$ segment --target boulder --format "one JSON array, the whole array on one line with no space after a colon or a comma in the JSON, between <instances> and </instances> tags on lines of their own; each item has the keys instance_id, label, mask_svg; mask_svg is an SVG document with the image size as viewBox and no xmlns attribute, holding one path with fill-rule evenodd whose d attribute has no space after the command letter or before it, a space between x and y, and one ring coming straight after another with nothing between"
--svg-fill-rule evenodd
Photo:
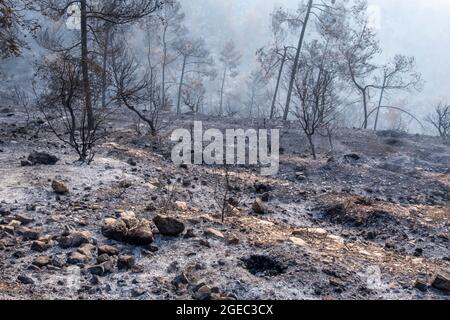
<instances>
[{"instance_id":1,"label":"boulder","mask_svg":"<svg viewBox=\"0 0 450 320\"><path fill-rule=\"evenodd\" d=\"M89 257L82 253L77 251L70 253L67 259L67 262L70 264L76 265L77 264L84 264L88 262L89 258Z\"/></svg>"},{"instance_id":2,"label":"boulder","mask_svg":"<svg viewBox=\"0 0 450 320\"><path fill-rule=\"evenodd\" d=\"M174 218L162 215L157 215L153 220L153 221L161 234L167 236L177 236L182 233L185 229L185 225L180 221Z\"/></svg>"},{"instance_id":3,"label":"boulder","mask_svg":"<svg viewBox=\"0 0 450 320\"><path fill-rule=\"evenodd\" d=\"M125 238L125 242L126 242L133 245L137 245L141 246L150 244L154 241L152 230L149 224L150 223L141 223L140 225L132 229L128 230L128 231Z\"/></svg>"},{"instance_id":4,"label":"boulder","mask_svg":"<svg viewBox=\"0 0 450 320\"><path fill-rule=\"evenodd\" d=\"M21 282L23 284L28 285L32 285L34 284L34 280L32 278L25 275L19 275L17 278L19 282Z\"/></svg>"},{"instance_id":5,"label":"boulder","mask_svg":"<svg viewBox=\"0 0 450 320\"><path fill-rule=\"evenodd\" d=\"M257 214L266 214L267 212L267 211L263 202L261 198L256 198L255 202L253 203L252 208L253 212Z\"/></svg>"},{"instance_id":6,"label":"boulder","mask_svg":"<svg viewBox=\"0 0 450 320\"><path fill-rule=\"evenodd\" d=\"M117 266L119 270L126 270L130 269L135 265L135 261L134 257L129 255L124 255L126 256L121 256L119 257L117 262Z\"/></svg>"},{"instance_id":7,"label":"boulder","mask_svg":"<svg viewBox=\"0 0 450 320\"><path fill-rule=\"evenodd\" d=\"M39 227L29 228L24 227L23 229L22 227L19 233L23 236L24 240L38 240L40 237L42 232L42 228Z\"/></svg>"},{"instance_id":8,"label":"boulder","mask_svg":"<svg viewBox=\"0 0 450 320\"><path fill-rule=\"evenodd\" d=\"M105 276L114 272L114 265L113 261L110 260L95 266L93 266L88 269L91 274L99 276Z\"/></svg>"},{"instance_id":9,"label":"boulder","mask_svg":"<svg viewBox=\"0 0 450 320\"><path fill-rule=\"evenodd\" d=\"M438 274L435 278L432 283L432 287L446 293L450 293L450 277L446 276L442 274Z\"/></svg>"},{"instance_id":10,"label":"boulder","mask_svg":"<svg viewBox=\"0 0 450 320\"><path fill-rule=\"evenodd\" d=\"M92 236L92 234L88 231L75 231L77 232L73 232L66 236L62 236L58 241L60 247L64 249L78 247L82 246L81 245L90 243Z\"/></svg>"},{"instance_id":11,"label":"boulder","mask_svg":"<svg viewBox=\"0 0 450 320\"><path fill-rule=\"evenodd\" d=\"M48 256L40 256L36 258L35 258L32 264L40 268L46 266L50 263L50 257Z\"/></svg>"},{"instance_id":12,"label":"boulder","mask_svg":"<svg viewBox=\"0 0 450 320\"><path fill-rule=\"evenodd\" d=\"M224 237L223 233L218 230L211 228L207 228L204 233L204 235L208 237L220 239L224 239Z\"/></svg>"},{"instance_id":13,"label":"boulder","mask_svg":"<svg viewBox=\"0 0 450 320\"><path fill-rule=\"evenodd\" d=\"M54 192L58 194L65 194L69 193L69 190L67 186L63 183L59 181L55 180L53 180L51 185Z\"/></svg>"},{"instance_id":14,"label":"boulder","mask_svg":"<svg viewBox=\"0 0 450 320\"><path fill-rule=\"evenodd\" d=\"M36 240L35 242L34 240L31 246L31 250L39 252L43 252L47 251L50 247L50 246L49 242L39 241L41 240Z\"/></svg>"},{"instance_id":15,"label":"boulder","mask_svg":"<svg viewBox=\"0 0 450 320\"><path fill-rule=\"evenodd\" d=\"M151 227L150 222L145 219L139 220L131 213L122 214L122 217L119 219L113 219L109 218L105 220L102 229L102 234L106 237L113 240L124 242L135 245L147 245L153 242L153 235Z\"/></svg>"},{"instance_id":16,"label":"boulder","mask_svg":"<svg viewBox=\"0 0 450 320\"><path fill-rule=\"evenodd\" d=\"M114 246L104 245L105 246L100 246L97 248L98 252L98 256L99 255L107 254L109 256L115 256L119 254L120 250Z\"/></svg>"},{"instance_id":17,"label":"boulder","mask_svg":"<svg viewBox=\"0 0 450 320\"><path fill-rule=\"evenodd\" d=\"M110 218L107 219L106 218L102 227L102 234L107 238L118 241L123 241L126 236L127 232L127 227L124 221Z\"/></svg>"},{"instance_id":18,"label":"boulder","mask_svg":"<svg viewBox=\"0 0 450 320\"><path fill-rule=\"evenodd\" d=\"M33 151L28 157L28 161L32 163L33 165L37 164L48 165L55 165L59 160L57 157L44 152L39 152Z\"/></svg>"}]
</instances>

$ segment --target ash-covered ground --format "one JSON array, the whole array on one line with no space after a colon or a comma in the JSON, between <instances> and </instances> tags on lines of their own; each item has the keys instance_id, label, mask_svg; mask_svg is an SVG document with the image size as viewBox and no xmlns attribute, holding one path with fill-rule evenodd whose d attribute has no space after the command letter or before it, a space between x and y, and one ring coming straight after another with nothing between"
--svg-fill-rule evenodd
<instances>
[{"instance_id":1,"label":"ash-covered ground","mask_svg":"<svg viewBox=\"0 0 450 320\"><path fill-rule=\"evenodd\" d=\"M320 157L313 161L307 150L307 143L294 123L282 131L280 172L274 176L262 177L258 167L244 166L229 169L230 186L225 221L221 221L220 199L225 189L224 168L207 166L175 166L170 159L169 133L176 127L190 127L193 116L171 117L165 135L156 140L136 132L133 120L124 113L110 121L108 138L98 147L94 162L90 166L77 164L77 156L45 129L46 125L34 120L27 126L20 111L8 110L0 115L0 298L5 299L450 299L450 147L443 144L438 138L400 133L342 129L336 130L333 141L334 151L329 150L327 139L318 138ZM206 127L231 128L262 128L268 124L240 120L197 116ZM34 151L47 153L58 158L56 164L51 158L28 158Z\"/></svg>"}]
</instances>

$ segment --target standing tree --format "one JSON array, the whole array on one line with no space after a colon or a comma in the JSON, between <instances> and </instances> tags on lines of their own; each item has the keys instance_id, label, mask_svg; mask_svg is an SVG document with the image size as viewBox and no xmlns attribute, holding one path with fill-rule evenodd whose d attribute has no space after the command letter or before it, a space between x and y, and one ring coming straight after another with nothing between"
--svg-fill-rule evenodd
<instances>
[{"instance_id":1,"label":"standing tree","mask_svg":"<svg viewBox=\"0 0 450 320\"><path fill-rule=\"evenodd\" d=\"M389 91L400 90L420 90L422 82L421 79L421 75L415 71L415 59L412 57L408 57L401 55L396 55L392 61L385 65L382 69L382 74L381 81L382 85L378 87L380 90L380 95L376 113L374 128L375 132L377 130L379 121L380 111L383 105L383 100Z\"/></svg>"},{"instance_id":2,"label":"standing tree","mask_svg":"<svg viewBox=\"0 0 450 320\"><path fill-rule=\"evenodd\" d=\"M450 106L440 103L436 108L434 114L428 116L427 121L433 125L438 131L444 142L449 143L450 141Z\"/></svg>"},{"instance_id":3,"label":"standing tree","mask_svg":"<svg viewBox=\"0 0 450 320\"><path fill-rule=\"evenodd\" d=\"M180 79L179 80L179 85L177 101L177 114L181 114L181 106L183 91L187 92L189 89L184 90L185 82L185 77L194 74L201 76L208 76L214 77L215 75L214 70L211 69L213 62L209 52L205 47L205 43L202 39L193 41L186 39L180 41L174 46L182 59Z\"/></svg>"},{"instance_id":4,"label":"standing tree","mask_svg":"<svg viewBox=\"0 0 450 320\"><path fill-rule=\"evenodd\" d=\"M80 60L82 76L83 98L87 116L88 130L93 130L95 126L95 120L94 109L92 101L92 91L90 79L92 56L91 56L95 42L98 38L95 30L91 26L100 21L106 22L112 25L120 25L129 24L153 13L162 5L162 1L156 0L126 0L115 2L113 6L105 6L104 2L93 0L38 0L41 7L41 12L54 18L58 19L67 14L68 9L75 5L79 10L80 16L78 28L80 32L78 41L65 49L69 50L73 50L80 47Z\"/></svg>"},{"instance_id":5,"label":"standing tree","mask_svg":"<svg viewBox=\"0 0 450 320\"><path fill-rule=\"evenodd\" d=\"M220 54L220 61L223 66L223 74L221 82L220 95L219 114L223 116L224 106L224 96L226 81L228 76L233 78L238 75L237 70L240 63L241 58L241 54L238 52L234 43L231 39L225 45L223 49Z\"/></svg>"},{"instance_id":6,"label":"standing tree","mask_svg":"<svg viewBox=\"0 0 450 320\"><path fill-rule=\"evenodd\" d=\"M183 38L186 31L182 24L185 17L185 15L181 10L181 4L175 0L170 0L158 14L156 18L158 19L159 27L161 33L160 40L162 46L161 67L161 98L165 107L168 107L167 99L167 95L166 93L168 88L167 83L167 71L169 65L175 62L178 58L178 53L170 50L178 43L179 39Z\"/></svg>"},{"instance_id":7,"label":"standing tree","mask_svg":"<svg viewBox=\"0 0 450 320\"><path fill-rule=\"evenodd\" d=\"M333 59L328 50L328 46L315 42L307 46L306 52L302 58L302 65L299 71L295 86L295 95L298 99L298 104L295 113L296 118L299 120L300 125L308 140L313 158L317 158L315 145L313 139L314 135L322 128L327 128L333 119L333 115L337 104L338 98L336 92L336 81L338 73L333 63Z\"/></svg>"},{"instance_id":8,"label":"standing tree","mask_svg":"<svg viewBox=\"0 0 450 320\"><path fill-rule=\"evenodd\" d=\"M19 23L21 18L19 16L16 9L16 1L6 0L0 0L0 58L6 58L12 56L18 56L21 52L21 48L24 44L19 38Z\"/></svg>"},{"instance_id":9,"label":"standing tree","mask_svg":"<svg viewBox=\"0 0 450 320\"><path fill-rule=\"evenodd\" d=\"M258 60L262 68L265 72L268 78L273 76L273 72L277 74L275 86L272 98L272 101L270 109L270 119L273 119L275 115L277 101L285 64L288 58L288 51L289 47L285 45L287 34L284 26L285 18L285 14L282 9L276 9L272 15L272 21L271 28L273 36L273 43L267 48L260 48L257 53Z\"/></svg>"},{"instance_id":10,"label":"standing tree","mask_svg":"<svg viewBox=\"0 0 450 320\"><path fill-rule=\"evenodd\" d=\"M363 1L353 8L352 13L347 24L343 23L339 25L343 27L338 35L340 43L339 49L343 63L343 77L354 86L361 97L363 108L364 118L362 127L366 130L368 126L369 110L369 89L377 88L372 82L373 74L378 68L373 62L374 58L381 52L374 30L369 27L367 12L367 3Z\"/></svg>"}]
</instances>

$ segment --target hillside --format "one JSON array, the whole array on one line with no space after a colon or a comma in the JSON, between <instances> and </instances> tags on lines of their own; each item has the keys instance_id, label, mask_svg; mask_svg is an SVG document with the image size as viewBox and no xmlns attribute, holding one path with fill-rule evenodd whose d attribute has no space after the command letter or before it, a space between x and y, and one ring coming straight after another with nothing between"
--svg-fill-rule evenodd
<instances>
[{"instance_id":1,"label":"hillside","mask_svg":"<svg viewBox=\"0 0 450 320\"><path fill-rule=\"evenodd\" d=\"M110 122L108 140L99 146L94 161L90 166L77 164L75 154L54 137L38 120L26 126L20 110L7 110L0 114L0 297L4 299L124 299L417 299L448 299L450 290L450 147L442 144L438 138L386 131L380 132L339 128L334 135L334 152L328 150L327 141L319 141L320 158L314 161L308 154L306 142L293 123L282 132L280 168L278 176L260 177L258 168L242 166L230 169L230 209L222 223L216 197L223 185L224 169L207 166L176 166L171 162L168 135L173 129L191 124L192 116L170 117L161 141L138 135L129 114L116 115ZM205 126L222 128L259 127L243 120L198 116ZM49 159L28 158L33 151L44 152L59 158L55 164L44 165L36 162Z\"/></svg>"}]
</instances>

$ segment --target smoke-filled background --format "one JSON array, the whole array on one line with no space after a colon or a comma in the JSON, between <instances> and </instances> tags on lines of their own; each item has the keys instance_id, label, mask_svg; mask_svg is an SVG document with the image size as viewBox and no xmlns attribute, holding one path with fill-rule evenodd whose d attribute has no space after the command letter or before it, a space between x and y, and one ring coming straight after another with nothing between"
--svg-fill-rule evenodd
<instances>
[{"instance_id":1,"label":"smoke-filled background","mask_svg":"<svg viewBox=\"0 0 450 320\"><path fill-rule=\"evenodd\" d=\"M424 87L421 93L399 97L411 109L421 113L428 113L442 100L447 101L450 97L450 42L447 37L450 29L450 20L448 15L450 11L450 0L369 0L369 11L373 25L376 29L383 49L383 57L389 57L399 53L414 56L417 61L417 68L422 74L425 81ZM230 38L234 38L239 48L245 48L243 59L243 69L255 65L255 51L269 42L270 30L270 13L277 7L297 9L299 1L293 0L183 0L182 3L187 15L187 24L194 33L206 37L211 44L220 48L224 41Z\"/></svg>"},{"instance_id":2,"label":"smoke-filled background","mask_svg":"<svg viewBox=\"0 0 450 320\"><path fill-rule=\"evenodd\" d=\"M450 0L369 0L368 12L371 27L376 30L382 53L375 58L381 65L398 53L416 58L416 68L424 80L422 92L396 92L390 95L389 103L406 109L423 119L441 102L446 103L449 98L450 79L448 75L450 70L450 44L447 33L450 28L448 13L450 9ZM203 38L216 63L220 59L219 55L227 41L233 40L237 50L242 56L241 62L237 69L237 76L227 83L227 94L238 98L228 102L237 110L242 110L248 95L248 80L251 74L258 66L256 54L257 50L268 45L271 41L271 14L277 7L295 12L303 2L296 0L180 0L185 18L182 23L188 29L190 36ZM6 91L18 85L29 88L34 80L35 68L40 63L45 52L29 35L26 40L29 50L23 50L23 56L6 59L0 67L3 82L1 90ZM220 88L220 77L214 81L207 81L206 109L217 110L217 92ZM77 17L71 17L55 23L40 17L40 22L51 30L70 29L77 29ZM136 27L127 40L129 44L139 49L145 46L145 33ZM409 118L408 130L414 132L423 132L423 128ZM295 31L287 41L292 46L296 46L297 37ZM176 77L178 70L173 63L171 76ZM305 42L311 41L314 35L307 33ZM146 60L143 56L138 59Z\"/></svg>"}]
</instances>

